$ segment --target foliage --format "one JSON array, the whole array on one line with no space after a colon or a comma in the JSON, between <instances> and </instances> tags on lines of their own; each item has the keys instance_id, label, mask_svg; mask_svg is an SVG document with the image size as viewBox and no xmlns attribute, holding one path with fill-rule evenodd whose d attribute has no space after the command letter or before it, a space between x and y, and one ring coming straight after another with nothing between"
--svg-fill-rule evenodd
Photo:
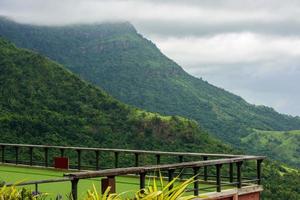
<instances>
[{"instance_id":1,"label":"foliage","mask_svg":"<svg viewBox=\"0 0 300 200\"><path fill-rule=\"evenodd\" d=\"M252 130L254 132L242 139L242 143L250 149L255 145L257 150L263 155L266 155L273 158L280 160L285 163L288 163L293 166L300 168L300 130L288 131L270 131Z\"/></svg>"},{"instance_id":2,"label":"foliage","mask_svg":"<svg viewBox=\"0 0 300 200\"><path fill-rule=\"evenodd\" d=\"M0 35L8 38L19 46L35 50L62 64L88 81L99 86L121 101L154 112L170 115L179 115L195 120L204 128L223 140L239 147L241 143L240 139L250 134L253 128L263 130L278 130L282 131L300 129L300 121L299 117L293 117L280 114L268 107L251 105L239 97L188 74L177 64L162 54L156 46L137 32L131 24L127 23L80 25L53 27L47 27L19 24L3 18L0 22Z\"/></svg>"},{"instance_id":3,"label":"foliage","mask_svg":"<svg viewBox=\"0 0 300 200\"><path fill-rule=\"evenodd\" d=\"M135 199L140 200L174 200L178 199L183 200L187 200L195 198L193 195L185 196L185 191L190 184L194 182L193 177L177 185L175 185L175 183L179 178L179 176L175 178L167 184L165 186L161 174L160 177L160 189L156 181L156 177L154 175L152 185L148 185L148 187L147 188L140 191L135 195ZM171 190L169 189L171 185L174 185Z\"/></svg>"},{"instance_id":4,"label":"foliage","mask_svg":"<svg viewBox=\"0 0 300 200\"><path fill-rule=\"evenodd\" d=\"M93 185L93 190L88 190L87 193L87 198L86 196L85 200L121 200L120 196L116 194L112 193L114 194L109 194L109 193L111 189L111 187L108 187L103 194L100 194L98 193L96 187L95 189L95 185Z\"/></svg>"},{"instance_id":5,"label":"foliage","mask_svg":"<svg viewBox=\"0 0 300 200\"><path fill-rule=\"evenodd\" d=\"M135 197L132 199L141 200L188 200L196 198L194 197L196 196L190 195L186 195L185 191L190 184L193 183L193 177L179 184L175 185L176 181L178 181L179 177L174 178L174 179L165 185L162 177L160 174L159 180L159 184L157 183L156 176L153 177L153 179L152 183L147 186L146 188L136 192ZM110 187L107 188L103 195L99 194L94 185L94 187L93 191L88 191L88 194L86 199L84 200L115 200L128 199L121 196L127 192L125 192L121 194L110 194L108 195L110 188ZM172 189L168 190L171 185L174 185Z\"/></svg>"},{"instance_id":6,"label":"foliage","mask_svg":"<svg viewBox=\"0 0 300 200\"><path fill-rule=\"evenodd\" d=\"M300 198L300 171L298 170L292 169L280 164L272 162L267 161L264 165L263 172L264 179L263 183L264 187L264 192L262 193L263 199L272 200L280 200L284 199L293 200L299 200Z\"/></svg>"},{"instance_id":7,"label":"foliage","mask_svg":"<svg viewBox=\"0 0 300 200\"><path fill-rule=\"evenodd\" d=\"M189 75L177 64L162 54L156 46L138 33L131 24L127 23L82 25L55 27L47 27L18 24L3 18L0 22L0 35L8 38L19 46L35 50L44 54L64 65L85 79L103 88L115 97L124 102L151 111L171 115L181 115L198 121L201 125L226 141L233 142L239 142L239 138L248 134L248 128L255 128L263 130L283 130L300 129L300 119L276 113L273 109L261 106L250 105L241 98L222 89L215 87L207 82Z\"/></svg>"},{"instance_id":8,"label":"foliage","mask_svg":"<svg viewBox=\"0 0 300 200\"><path fill-rule=\"evenodd\" d=\"M194 119L201 124L202 128L212 131L216 135L235 145L240 145L240 139L250 134L253 128L264 130L281 130L300 129L299 119L279 114L270 108L250 105L239 97L215 87L200 79L194 78L183 71L178 65L161 54L155 46L137 33L130 24L114 24L59 27L39 27L17 24L7 20L0 20L0 35L7 37L20 46L36 50L65 65L72 71L77 73L82 77L102 87L111 94L124 102L152 111L173 115L179 115ZM170 117L163 117L159 114L145 112L119 102L101 90L83 81L56 63L38 54L29 51L18 49L7 41L0 38L0 131L6 134L0 134L0 142L69 145L93 146L176 151L213 152L225 153L233 151L225 145L211 137L193 121L184 119L176 116ZM300 179L299 173L289 172L278 178L279 184L274 184L270 170L265 179L266 188L265 193L268 198L273 200L282 199L280 194L272 191L284 185L289 188L290 195L297 197L299 190L293 186L293 176L295 180ZM280 174L281 165L273 166L274 172Z\"/></svg>"},{"instance_id":9,"label":"foliage","mask_svg":"<svg viewBox=\"0 0 300 200\"><path fill-rule=\"evenodd\" d=\"M0 179L0 187L4 186L5 185L5 181Z\"/></svg>"},{"instance_id":10,"label":"foliage","mask_svg":"<svg viewBox=\"0 0 300 200\"><path fill-rule=\"evenodd\" d=\"M3 200L41 200L46 199L47 195L48 194L35 194L31 191L24 188L20 189L18 189L14 186L9 187L5 186L4 185L1 189L0 187L0 199Z\"/></svg>"},{"instance_id":11,"label":"foliage","mask_svg":"<svg viewBox=\"0 0 300 200\"><path fill-rule=\"evenodd\" d=\"M7 41L0 39L0 84L1 88L0 99L0 131L6 134L0 134L1 142L44 144L92 146L139 149L160 149L192 151L229 151L228 147L213 139L199 128L196 122L178 117L164 117L158 114L145 112L126 105L116 100L101 90L81 80L75 75L66 70L59 65L35 53L17 48Z\"/></svg>"}]
</instances>

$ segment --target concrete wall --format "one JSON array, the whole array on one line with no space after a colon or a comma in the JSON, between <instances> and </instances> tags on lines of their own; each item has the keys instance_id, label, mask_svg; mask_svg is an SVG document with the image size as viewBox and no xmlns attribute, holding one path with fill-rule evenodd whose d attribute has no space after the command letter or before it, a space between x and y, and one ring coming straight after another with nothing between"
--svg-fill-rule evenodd
<instances>
[{"instance_id":1,"label":"concrete wall","mask_svg":"<svg viewBox=\"0 0 300 200\"><path fill-rule=\"evenodd\" d=\"M216 192L205 194L205 198L199 198L199 200L201 199L202 200L260 200L260 192L264 190L263 189L262 187L257 185L252 185L254 186L247 186L240 189L233 189L225 190L221 192Z\"/></svg>"}]
</instances>

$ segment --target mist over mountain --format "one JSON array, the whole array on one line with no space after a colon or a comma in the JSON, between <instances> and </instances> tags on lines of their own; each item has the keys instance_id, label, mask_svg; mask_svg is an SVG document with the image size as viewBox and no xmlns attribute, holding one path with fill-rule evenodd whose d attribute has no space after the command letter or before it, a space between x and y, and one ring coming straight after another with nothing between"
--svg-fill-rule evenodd
<instances>
[{"instance_id":1,"label":"mist over mountain","mask_svg":"<svg viewBox=\"0 0 300 200\"><path fill-rule=\"evenodd\" d=\"M180 66L160 52L154 44L140 35L130 23L113 23L59 26L55 27L49 26L38 26L19 24L3 18L0 23L0 35L14 42L17 46L37 51L62 64L82 78L102 88L117 99L131 105L153 112L157 112L167 115L180 115L197 121L201 127L228 143L239 146L242 139L253 133L253 130L286 131L300 129L300 118L281 114L268 107L262 106L256 106L248 103L240 97L214 86L203 80L192 76L185 72ZM258 153L255 147L250 150L247 145L243 145L246 151L253 153ZM275 154L269 154L279 160L284 160ZM291 163L295 166L300 163Z\"/></svg>"}]
</instances>

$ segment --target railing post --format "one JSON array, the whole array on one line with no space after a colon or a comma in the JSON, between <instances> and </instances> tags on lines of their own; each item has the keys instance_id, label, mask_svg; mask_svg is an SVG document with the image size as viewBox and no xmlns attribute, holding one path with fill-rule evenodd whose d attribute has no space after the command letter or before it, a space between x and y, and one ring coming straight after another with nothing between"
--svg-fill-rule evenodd
<instances>
[{"instance_id":1,"label":"railing post","mask_svg":"<svg viewBox=\"0 0 300 200\"><path fill-rule=\"evenodd\" d=\"M16 155L14 156L16 156L15 161L16 166L17 165L19 161L19 147L17 146L16 145L15 150Z\"/></svg>"},{"instance_id":2,"label":"railing post","mask_svg":"<svg viewBox=\"0 0 300 200\"><path fill-rule=\"evenodd\" d=\"M241 161L236 163L237 167L237 179L238 185L237 183L238 188L241 188L242 186L242 174L241 169L243 162Z\"/></svg>"},{"instance_id":3,"label":"railing post","mask_svg":"<svg viewBox=\"0 0 300 200\"><path fill-rule=\"evenodd\" d=\"M77 200L78 198L78 183L79 179L75 179L71 180L71 186L72 200Z\"/></svg>"},{"instance_id":4,"label":"railing post","mask_svg":"<svg viewBox=\"0 0 300 200\"><path fill-rule=\"evenodd\" d=\"M233 163L230 163L229 166L229 182L232 183L233 183L233 177L234 179L233 172Z\"/></svg>"},{"instance_id":5,"label":"railing post","mask_svg":"<svg viewBox=\"0 0 300 200\"><path fill-rule=\"evenodd\" d=\"M194 169L193 167L194 175L194 196L198 196L199 194L199 167L195 167Z\"/></svg>"},{"instance_id":6,"label":"railing post","mask_svg":"<svg viewBox=\"0 0 300 200\"><path fill-rule=\"evenodd\" d=\"M35 192L37 196L38 193L38 184L36 182L35 187Z\"/></svg>"},{"instance_id":7,"label":"railing post","mask_svg":"<svg viewBox=\"0 0 300 200\"><path fill-rule=\"evenodd\" d=\"M81 170L81 149L77 149L76 152L77 150L77 160L78 158L77 163L77 169L80 170Z\"/></svg>"},{"instance_id":8,"label":"railing post","mask_svg":"<svg viewBox=\"0 0 300 200\"><path fill-rule=\"evenodd\" d=\"M182 163L183 161L183 156L181 155L177 158L179 159L179 163Z\"/></svg>"},{"instance_id":9,"label":"railing post","mask_svg":"<svg viewBox=\"0 0 300 200\"><path fill-rule=\"evenodd\" d=\"M33 164L33 147L29 147L30 161L30 166L34 165Z\"/></svg>"},{"instance_id":10,"label":"railing post","mask_svg":"<svg viewBox=\"0 0 300 200\"><path fill-rule=\"evenodd\" d=\"M48 148L46 147L44 148L44 152L45 156L44 154L45 162L45 167L48 167Z\"/></svg>"},{"instance_id":11,"label":"railing post","mask_svg":"<svg viewBox=\"0 0 300 200\"><path fill-rule=\"evenodd\" d=\"M119 152L115 152L114 155L115 153L115 168L118 168L119 162Z\"/></svg>"},{"instance_id":12,"label":"railing post","mask_svg":"<svg viewBox=\"0 0 300 200\"><path fill-rule=\"evenodd\" d=\"M140 174L140 187L141 191L143 189L145 189L145 180L146 174L147 173L143 172L141 173Z\"/></svg>"},{"instance_id":13,"label":"railing post","mask_svg":"<svg viewBox=\"0 0 300 200\"><path fill-rule=\"evenodd\" d=\"M160 158L161 158L160 154L157 154L156 157L156 164L159 165L160 165L161 161Z\"/></svg>"},{"instance_id":14,"label":"railing post","mask_svg":"<svg viewBox=\"0 0 300 200\"><path fill-rule=\"evenodd\" d=\"M2 163L5 163L5 147L3 144L1 147L1 152L2 150L1 154L2 152Z\"/></svg>"},{"instance_id":15,"label":"railing post","mask_svg":"<svg viewBox=\"0 0 300 200\"><path fill-rule=\"evenodd\" d=\"M217 164L216 167L216 178L217 188L217 192L221 192L221 170L222 164Z\"/></svg>"},{"instance_id":16,"label":"railing post","mask_svg":"<svg viewBox=\"0 0 300 200\"><path fill-rule=\"evenodd\" d=\"M204 181L207 181L208 179L208 167L206 166L204 166ZM205 161L209 159L208 158L207 156L203 156L203 160Z\"/></svg>"},{"instance_id":17,"label":"railing post","mask_svg":"<svg viewBox=\"0 0 300 200\"><path fill-rule=\"evenodd\" d=\"M65 149L61 148L60 151L60 156L63 157L64 157L64 153Z\"/></svg>"},{"instance_id":18,"label":"railing post","mask_svg":"<svg viewBox=\"0 0 300 200\"><path fill-rule=\"evenodd\" d=\"M171 182L173 180L174 176L175 169L169 169L168 172L168 181ZM172 183L169 187L169 191L170 190L173 188L173 184Z\"/></svg>"},{"instance_id":19,"label":"railing post","mask_svg":"<svg viewBox=\"0 0 300 200\"><path fill-rule=\"evenodd\" d=\"M99 164L99 150L96 150L95 152L96 156L95 154L96 158L96 170L99 170L100 169Z\"/></svg>"},{"instance_id":20,"label":"railing post","mask_svg":"<svg viewBox=\"0 0 300 200\"><path fill-rule=\"evenodd\" d=\"M182 163L183 161L183 156L181 155L179 155L178 158L179 163ZM182 179L184 171L184 170L182 167L180 170L180 179Z\"/></svg>"},{"instance_id":21,"label":"railing post","mask_svg":"<svg viewBox=\"0 0 300 200\"><path fill-rule=\"evenodd\" d=\"M257 160L257 184L260 185L261 185L261 165L263 160Z\"/></svg>"},{"instance_id":22,"label":"railing post","mask_svg":"<svg viewBox=\"0 0 300 200\"><path fill-rule=\"evenodd\" d=\"M109 195L111 193L115 193L116 191L116 185L115 176L108 176L107 178L101 179L101 193L104 194L104 192L108 189L106 188L110 187Z\"/></svg>"},{"instance_id":23,"label":"railing post","mask_svg":"<svg viewBox=\"0 0 300 200\"><path fill-rule=\"evenodd\" d=\"M138 167L139 165L139 154L137 153L135 153L135 167Z\"/></svg>"}]
</instances>

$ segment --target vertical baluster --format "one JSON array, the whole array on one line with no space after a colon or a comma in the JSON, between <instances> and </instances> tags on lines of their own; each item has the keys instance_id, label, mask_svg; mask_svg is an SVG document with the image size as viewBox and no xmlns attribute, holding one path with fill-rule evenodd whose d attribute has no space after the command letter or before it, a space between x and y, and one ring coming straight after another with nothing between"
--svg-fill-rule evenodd
<instances>
[{"instance_id":1,"label":"vertical baluster","mask_svg":"<svg viewBox=\"0 0 300 200\"><path fill-rule=\"evenodd\" d=\"M2 154L2 163L5 163L5 146L3 145L1 146Z\"/></svg>"},{"instance_id":2,"label":"vertical baluster","mask_svg":"<svg viewBox=\"0 0 300 200\"><path fill-rule=\"evenodd\" d=\"M30 166L34 165L33 164L33 147L29 147L30 161Z\"/></svg>"},{"instance_id":3,"label":"vertical baluster","mask_svg":"<svg viewBox=\"0 0 300 200\"><path fill-rule=\"evenodd\" d=\"M169 169L168 172L168 181L171 182L173 180L174 176L175 169ZM172 183L169 187L169 191L170 190L173 188L173 184Z\"/></svg>"},{"instance_id":4,"label":"vertical baluster","mask_svg":"<svg viewBox=\"0 0 300 200\"><path fill-rule=\"evenodd\" d=\"M241 161L236 163L237 167L237 179L238 185L237 183L238 188L241 188L242 186L242 174L241 169L243 162Z\"/></svg>"},{"instance_id":5,"label":"vertical baluster","mask_svg":"<svg viewBox=\"0 0 300 200\"><path fill-rule=\"evenodd\" d=\"M77 165L77 169L80 170L81 170L81 149L77 149L76 152L77 150L77 160L78 158Z\"/></svg>"},{"instance_id":6,"label":"vertical baluster","mask_svg":"<svg viewBox=\"0 0 300 200\"><path fill-rule=\"evenodd\" d=\"M229 166L229 182L232 183L233 183L233 163L230 163Z\"/></svg>"},{"instance_id":7,"label":"vertical baluster","mask_svg":"<svg viewBox=\"0 0 300 200\"><path fill-rule=\"evenodd\" d=\"M157 154L156 157L156 164L159 165L160 165L161 161L161 157L160 154Z\"/></svg>"},{"instance_id":8,"label":"vertical baluster","mask_svg":"<svg viewBox=\"0 0 300 200\"><path fill-rule=\"evenodd\" d=\"M145 180L146 174L147 173L143 172L141 173L140 174L140 189L145 189Z\"/></svg>"},{"instance_id":9,"label":"vertical baluster","mask_svg":"<svg viewBox=\"0 0 300 200\"><path fill-rule=\"evenodd\" d=\"M199 167L195 167L194 169L193 167L194 175L194 196L198 196L199 194Z\"/></svg>"},{"instance_id":10,"label":"vertical baluster","mask_svg":"<svg viewBox=\"0 0 300 200\"><path fill-rule=\"evenodd\" d=\"M36 182L35 187L35 193L38 194L38 184Z\"/></svg>"},{"instance_id":11,"label":"vertical baluster","mask_svg":"<svg viewBox=\"0 0 300 200\"><path fill-rule=\"evenodd\" d=\"M48 167L48 148L46 148L48 147L44 148L44 153L45 155L44 154L45 163L45 167Z\"/></svg>"},{"instance_id":12,"label":"vertical baluster","mask_svg":"<svg viewBox=\"0 0 300 200\"><path fill-rule=\"evenodd\" d=\"M263 160L257 160L257 184L260 185L261 185L261 165Z\"/></svg>"},{"instance_id":13,"label":"vertical baluster","mask_svg":"<svg viewBox=\"0 0 300 200\"><path fill-rule=\"evenodd\" d=\"M135 167L138 167L139 165L139 154L137 153L135 153Z\"/></svg>"},{"instance_id":14,"label":"vertical baluster","mask_svg":"<svg viewBox=\"0 0 300 200\"><path fill-rule=\"evenodd\" d=\"M118 168L119 164L119 152L115 152L114 155L115 153L115 168Z\"/></svg>"},{"instance_id":15,"label":"vertical baluster","mask_svg":"<svg viewBox=\"0 0 300 200\"><path fill-rule=\"evenodd\" d=\"M180 170L180 179L182 179L183 178L184 170L182 167ZM183 162L183 157L184 156L180 155L178 157L178 162L181 163Z\"/></svg>"},{"instance_id":16,"label":"vertical baluster","mask_svg":"<svg viewBox=\"0 0 300 200\"><path fill-rule=\"evenodd\" d=\"M97 150L95 151L96 157L96 170L99 170L100 169L99 164L99 150Z\"/></svg>"},{"instance_id":17,"label":"vertical baluster","mask_svg":"<svg viewBox=\"0 0 300 200\"><path fill-rule=\"evenodd\" d=\"M64 153L65 149L61 148L60 151L60 156L63 157L64 157Z\"/></svg>"},{"instance_id":18,"label":"vertical baluster","mask_svg":"<svg viewBox=\"0 0 300 200\"><path fill-rule=\"evenodd\" d=\"M207 181L208 179L208 167L206 166L204 166L204 181ZM203 156L203 160L205 161L209 159L208 158L207 156Z\"/></svg>"},{"instance_id":19,"label":"vertical baluster","mask_svg":"<svg viewBox=\"0 0 300 200\"><path fill-rule=\"evenodd\" d=\"M79 179L74 179L72 180L71 181L71 186L72 200L78 200L78 183Z\"/></svg>"},{"instance_id":20,"label":"vertical baluster","mask_svg":"<svg viewBox=\"0 0 300 200\"><path fill-rule=\"evenodd\" d=\"M15 160L15 164L17 165L19 162L19 148L17 145L15 148L15 153L16 153L15 157L16 155Z\"/></svg>"},{"instance_id":21,"label":"vertical baluster","mask_svg":"<svg viewBox=\"0 0 300 200\"><path fill-rule=\"evenodd\" d=\"M216 178L217 188L217 192L221 192L221 170L222 164L217 164L216 167Z\"/></svg>"}]
</instances>

